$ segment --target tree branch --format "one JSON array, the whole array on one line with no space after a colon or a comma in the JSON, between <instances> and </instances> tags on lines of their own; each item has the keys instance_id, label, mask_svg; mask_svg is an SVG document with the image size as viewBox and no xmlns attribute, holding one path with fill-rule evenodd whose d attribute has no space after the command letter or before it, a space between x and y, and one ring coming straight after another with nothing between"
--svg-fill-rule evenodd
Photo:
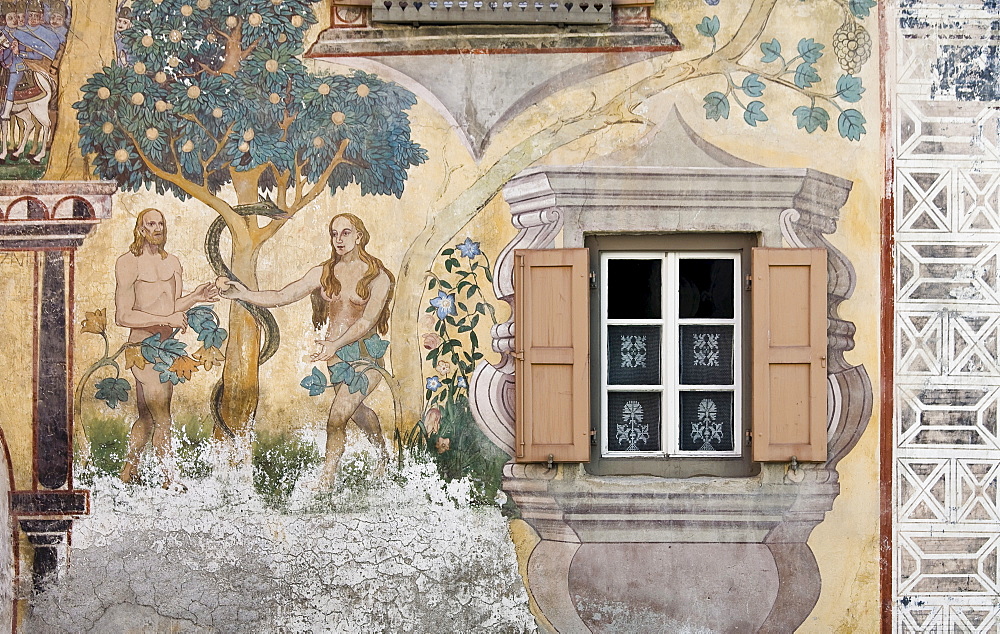
<instances>
[{"instance_id":1,"label":"tree branch","mask_svg":"<svg viewBox=\"0 0 1000 634\"><path fill-rule=\"evenodd\" d=\"M293 207L292 214L309 204L325 189L334 169L340 164L351 162L343 158L350 139L342 139L336 153L331 162L311 189L303 196L297 199Z\"/></svg>"},{"instance_id":2,"label":"tree branch","mask_svg":"<svg viewBox=\"0 0 1000 634\"><path fill-rule=\"evenodd\" d=\"M285 222L290 219L300 210L312 202L325 188L334 170L338 165L351 162L343 158L344 154L349 143L350 139L343 139L339 144L337 152L326 169L311 189L303 197L297 194L302 190L298 183L296 199L292 206L287 212L287 217L280 219L274 218L262 228L258 236L261 241L267 240L277 232Z\"/></svg>"},{"instance_id":3,"label":"tree branch","mask_svg":"<svg viewBox=\"0 0 1000 634\"><path fill-rule=\"evenodd\" d=\"M221 140L214 137L212 137L217 143L217 147L204 164L204 170L206 174L206 179L209 172L208 168L211 164L221 153L224 148L228 145L229 137L233 130L235 125L235 122L229 124L226 130L221 137Z\"/></svg>"},{"instance_id":4,"label":"tree branch","mask_svg":"<svg viewBox=\"0 0 1000 634\"><path fill-rule=\"evenodd\" d=\"M174 116L190 121L198 125L202 129L214 140L218 143L218 139L211 132L198 118L193 115L189 114L178 114Z\"/></svg>"},{"instance_id":5,"label":"tree branch","mask_svg":"<svg viewBox=\"0 0 1000 634\"><path fill-rule=\"evenodd\" d=\"M122 128L123 132L130 140L135 150L148 169L157 177L172 184L192 197L207 205L222 216L233 233L242 233L244 238L249 239L249 233L245 222L241 222L242 217L234 211L226 202L214 195L204 186L198 185L184 178L180 172L180 166L178 162L178 171L170 172L156 165L149 156L145 154L135 139L127 129Z\"/></svg>"},{"instance_id":6,"label":"tree branch","mask_svg":"<svg viewBox=\"0 0 1000 634\"><path fill-rule=\"evenodd\" d=\"M728 43L719 49L715 54L725 60L735 62L741 59L759 40L778 0L753 0L751 5L741 24Z\"/></svg>"},{"instance_id":7,"label":"tree branch","mask_svg":"<svg viewBox=\"0 0 1000 634\"><path fill-rule=\"evenodd\" d=\"M739 71L758 75L763 79L765 79L775 84L799 93L811 99L820 99L838 105L831 100L838 95L821 93L817 91L799 87L795 83L775 74L763 72L741 64L737 64L734 68Z\"/></svg>"}]
</instances>

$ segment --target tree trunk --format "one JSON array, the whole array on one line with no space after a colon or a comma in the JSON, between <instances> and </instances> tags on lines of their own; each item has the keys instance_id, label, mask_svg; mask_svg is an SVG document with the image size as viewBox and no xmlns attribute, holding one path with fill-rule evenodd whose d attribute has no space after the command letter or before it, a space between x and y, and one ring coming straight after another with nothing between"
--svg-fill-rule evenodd
<instances>
[{"instance_id":1,"label":"tree trunk","mask_svg":"<svg viewBox=\"0 0 1000 634\"><path fill-rule=\"evenodd\" d=\"M228 329L229 333L223 372L223 394L221 406L221 416L226 425L238 435L244 435L252 431L252 421L258 402L259 388L258 362L260 353L261 335L258 325L249 312L237 303L231 302ZM251 290L257 290L258 286L256 270L260 245L240 240L234 235L233 242L233 253L230 266L234 274Z\"/></svg>"},{"instance_id":2,"label":"tree trunk","mask_svg":"<svg viewBox=\"0 0 1000 634\"><path fill-rule=\"evenodd\" d=\"M116 12L116 2L79 2L74 4L70 27L58 72L58 112L53 124L55 128L46 172L43 178L47 180L85 180L94 178L85 157L81 153L79 147L79 129L73 104L83 98L82 88L88 77L100 71L105 66L114 63L115 50L114 35Z\"/></svg>"}]
</instances>

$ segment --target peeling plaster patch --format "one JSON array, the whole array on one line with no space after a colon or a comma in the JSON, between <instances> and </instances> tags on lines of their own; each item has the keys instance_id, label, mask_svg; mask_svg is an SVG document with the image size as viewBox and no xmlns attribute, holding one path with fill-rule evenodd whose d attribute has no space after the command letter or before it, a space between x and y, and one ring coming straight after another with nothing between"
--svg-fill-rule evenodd
<instances>
[{"instance_id":1,"label":"peeling plaster patch","mask_svg":"<svg viewBox=\"0 0 1000 634\"><path fill-rule=\"evenodd\" d=\"M523 632L536 631L505 522L498 509L471 508L468 504L469 483L443 484L430 464L411 464L402 469L403 485L386 479L366 490L321 495L298 489L286 514L267 509L253 492L249 468L229 468L218 460L212 477L189 484L189 493L171 493L157 488L129 487L105 478L94 484L92 515L76 524L69 572L36 600L23 631L41 632L152 631L213 632L271 632L366 631L430 632L461 631Z\"/></svg>"},{"instance_id":2,"label":"peeling plaster patch","mask_svg":"<svg viewBox=\"0 0 1000 634\"><path fill-rule=\"evenodd\" d=\"M938 58L933 67L933 80L932 97L949 97L964 101L993 101L1000 100L1000 55L995 45L944 45L939 47Z\"/></svg>"}]
</instances>

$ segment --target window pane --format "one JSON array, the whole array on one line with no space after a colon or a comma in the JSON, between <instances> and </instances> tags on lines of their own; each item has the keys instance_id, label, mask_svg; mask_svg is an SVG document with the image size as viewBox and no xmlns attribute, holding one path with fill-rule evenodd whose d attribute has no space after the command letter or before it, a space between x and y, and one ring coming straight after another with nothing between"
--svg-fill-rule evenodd
<instances>
[{"instance_id":1,"label":"window pane","mask_svg":"<svg viewBox=\"0 0 1000 634\"><path fill-rule=\"evenodd\" d=\"M608 300L608 319L661 319L661 274L662 260L613 259L608 261L607 299Z\"/></svg>"},{"instance_id":2,"label":"window pane","mask_svg":"<svg viewBox=\"0 0 1000 634\"><path fill-rule=\"evenodd\" d=\"M680 258L679 263L679 318L733 318L734 284L734 261L730 259L698 259Z\"/></svg>"},{"instance_id":3,"label":"window pane","mask_svg":"<svg viewBox=\"0 0 1000 634\"><path fill-rule=\"evenodd\" d=\"M686 385L733 385L733 358L734 326L683 325L679 327L680 335L680 383Z\"/></svg>"},{"instance_id":4,"label":"window pane","mask_svg":"<svg viewBox=\"0 0 1000 634\"><path fill-rule=\"evenodd\" d=\"M608 326L608 385L660 385L660 370L661 330L659 326Z\"/></svg>"},{"instance_id":5,"label":"window pane","mask_svg":"<svg viewBox=\"0 0 1000 634\"><path fill-rule=\"evenodd\" d=\"M660 407L661 392L608 392L608 451L661 451L660 430L661 426Z\"/></svg>"},{"instance_id":6,"label":"window pane","mask_svg":"<svg viewBox=\"0 0 1000 634\"><path fill-rule=\"evenodd\" d=\"M680 418L681 416L679 447L682 451L732 451L734 447L733 400L733 392L680 392Z\"/></svg>"}]
</instances>

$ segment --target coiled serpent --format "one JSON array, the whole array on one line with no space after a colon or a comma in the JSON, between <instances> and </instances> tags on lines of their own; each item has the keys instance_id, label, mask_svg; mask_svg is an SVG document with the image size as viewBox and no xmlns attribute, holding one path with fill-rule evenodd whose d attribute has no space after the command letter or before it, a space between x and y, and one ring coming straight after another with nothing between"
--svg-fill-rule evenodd
<instances>
[{"instance_id":1,"label":"coiled serpent","mask_svg":"<svg viewBox=\"0 0 1000 634\"><path fill-rule=\"evenodd\" d=\"M258 360L258 368L276 354L280 340L280 332L274 316L268 309L239 300L233 300L249 312L265 336ZM244 284L225 263L220 253L220 241L222 233L227 227L224 219L219 215L210 226L205 239L205 250L207 258L216 275ZM221 377L212 389L211 400L211 410L214 424L231 438L235 438L235 433L225 422L221 415L221 406L223 395L223 380ZM257 215L252 212L240 214L243 215Z\"/></svg>"}]
</instances>

